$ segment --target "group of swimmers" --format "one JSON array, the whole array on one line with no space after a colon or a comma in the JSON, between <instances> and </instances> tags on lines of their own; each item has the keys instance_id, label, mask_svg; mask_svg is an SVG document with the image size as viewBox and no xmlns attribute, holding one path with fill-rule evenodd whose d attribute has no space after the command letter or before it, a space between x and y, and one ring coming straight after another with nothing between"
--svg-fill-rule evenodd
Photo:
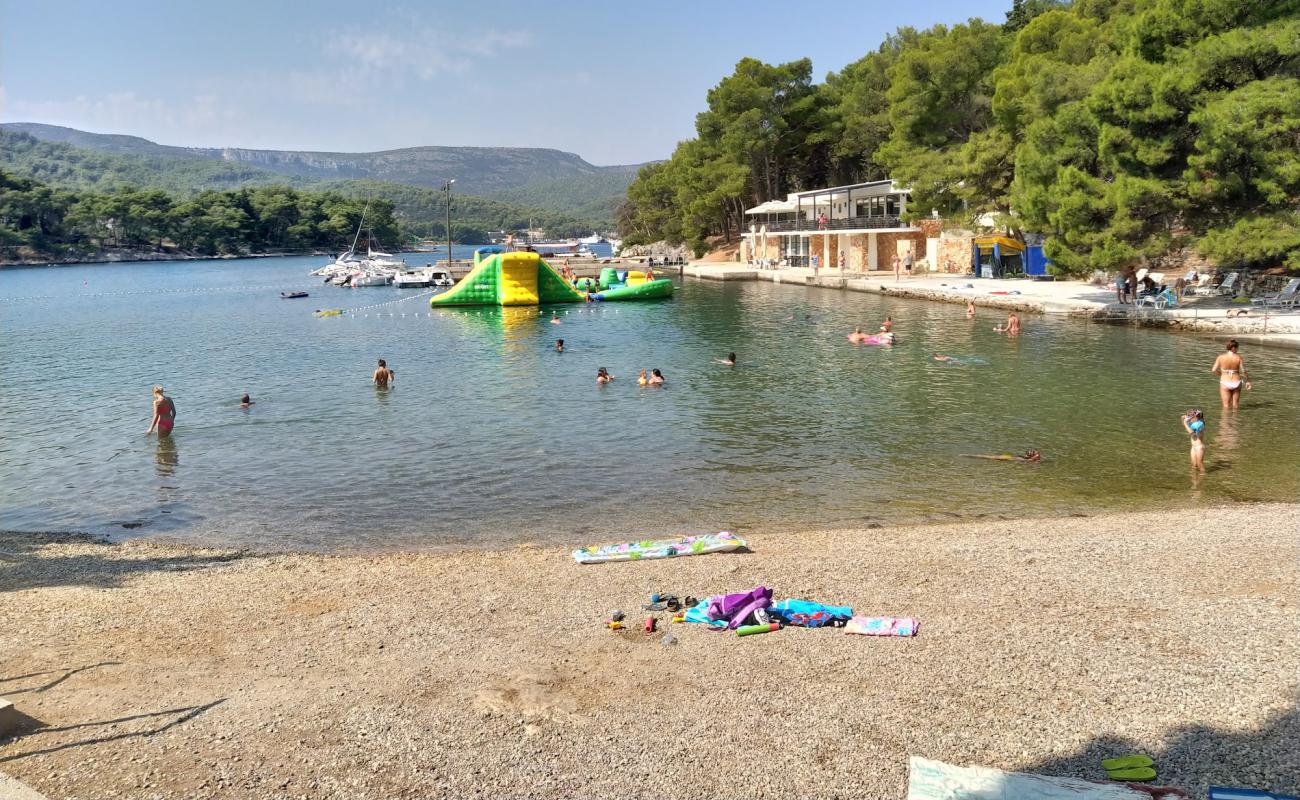
<instances>
[{"instance_id":1,"label":"group of swimmers","mask_svg":"<svg viewBox=\"0 0 1300 800\"><path fill-rule=\"evenodd\" d=\"M1241 390L1253 388L1239 351L1239 344L1234 338L1226 343L1225 351L1216 358L1210 372L1218 376L1222 407L1226 410L1239 410ZM152 387L153 400L152 417L147 433L157 432L160 438L168 437L174 428L177 410L173 399L167 396L162 386ZM1205 473L1203 432L1205 425L1205 415L1200 409L1191 409L1182 415L1180 420L1191 441L1190 458L1192 466L1198 472ZM860 326L847 336L851 343L893 344L896 340L891 316L880 325L880 334L864 334ZM968 457L1008 461L1041 462L1041 455L1037 449L1029 449L1023 454L962 454ZM377 388L386 388L395 381L395 373L387 365L385 359L379 358L371 381ZM639 386L663 386L665 379L660 369L654 368L647 372L644 368L639 371L637 382ZM1015 336L1020 330L1019 318L1011 311L1006 325L994 329ZM606 385L616 378L604 367L599 367L596 377L596 385ZM936 353L931 357L937 362L964 365L966 360ZM725 359L714 359L717 364L736 366L737 354L731 351ZM240 399L240 406L247 409L255 402L245 392ZM565 339L555 340L554 350L560 353L565 352ZM968 317L974 317L973 303L967 310Z\"/></svg>"}]
</instances>

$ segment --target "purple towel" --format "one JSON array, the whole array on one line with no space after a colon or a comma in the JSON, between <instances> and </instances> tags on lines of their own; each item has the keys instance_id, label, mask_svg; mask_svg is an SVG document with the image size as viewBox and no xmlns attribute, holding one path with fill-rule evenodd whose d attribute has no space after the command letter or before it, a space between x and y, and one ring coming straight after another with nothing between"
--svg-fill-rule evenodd
<instances>
[{"instance_id":1,"label":"purple towel","mask_svg":"<svg viewBox=\"0 0 1300 800\"><path fill-rule=\"evenodd\" d=\"M709 601L707 613L710 620L727 620L727 629L739 628L756 610L768 608L771 604L772 589L759 586L747 592L712 597Z\"/></svg>"}]
</instances>

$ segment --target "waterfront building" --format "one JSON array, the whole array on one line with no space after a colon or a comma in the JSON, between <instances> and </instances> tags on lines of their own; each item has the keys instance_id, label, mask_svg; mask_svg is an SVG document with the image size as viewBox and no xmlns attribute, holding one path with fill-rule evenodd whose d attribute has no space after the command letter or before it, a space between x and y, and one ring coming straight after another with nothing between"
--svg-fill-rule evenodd
<instances>
[{"instance_id":1,"label":"waterfront building","mask_svg":"<svg viewBox=\"0 0 1300 800\"><path fill-rule=\"evenodd\" d=\"M850 185L790 193L785 200L772 200L746 210L746 229L742 233L740 260L746 262L768 261L791 266L810 266L814 254L823 269L839 270L842 256L844 272L858 273L891 269L896 254L902 261L910 254L917 270L921 270L929 252L936 249L941 228L939 219L925 219L911 224L901 219L907 210L911 192L888 179Z\"/></svg>"}]
</instances>

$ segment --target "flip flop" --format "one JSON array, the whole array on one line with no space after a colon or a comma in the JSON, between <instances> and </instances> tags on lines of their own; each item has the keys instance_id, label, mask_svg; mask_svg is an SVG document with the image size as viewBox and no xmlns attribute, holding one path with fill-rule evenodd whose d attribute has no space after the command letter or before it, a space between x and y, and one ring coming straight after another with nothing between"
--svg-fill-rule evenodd
<instances>
[{"instance_id":1,"label":"flip flop","mask_svg":"<svg viewBox=\"0 0 1300 800\"><path fill-rule=\"evenodd\" d=\"M1105 759L1101 761L1101 765L1105 770L1110 771L1120 770L1139 767L1150 767L1154 765L1154 761L1148 756L1137 754L1129 754L1119 757Z\"/></svg>"},{"instance_id":2,"label":"flip flop","mask_svg":"<svg viewBox=\"0 0 1300 800\"><path fill-rule=\"evenodd\" d=\"M1108 771L1109 779L1116 781L1147 781L1155 779L1157 776L1156 770L1150 767L1135 767L1131 768Z\"/></svg>"}]
</instances>

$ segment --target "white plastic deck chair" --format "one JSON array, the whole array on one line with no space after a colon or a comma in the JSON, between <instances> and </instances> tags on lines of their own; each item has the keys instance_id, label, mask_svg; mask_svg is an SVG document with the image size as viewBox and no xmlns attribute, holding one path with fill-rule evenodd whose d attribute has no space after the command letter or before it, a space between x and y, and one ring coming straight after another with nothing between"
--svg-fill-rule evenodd
<instances>
[{"instance_id":1,"label":"white plastic deck chair","mask_svg":"<svg viewBox=\"0 0 1300 800\"><path fill-rule=\"evenodd\" d=\"M1297 293L1300 289L1300 278L1292 278L1283 289L1277 292L1263 295L1252 299L1252 305L1259 305L1267 307L1294 306L1297 302Z\"/></svg>"},{"instance_id":2,"label":"white plastic deck chair","mask_svg":"<svg viewBox=\"0 0 1300 800\"><path fill-rule=\"evenodd\" d=\"M1239 277L1239 273L1233 271L1215 288L1215 292L1220 295L1226 295L1231 296L1235 294L1236 288L1236 283Z\"/></svg>"}]
</instances>

